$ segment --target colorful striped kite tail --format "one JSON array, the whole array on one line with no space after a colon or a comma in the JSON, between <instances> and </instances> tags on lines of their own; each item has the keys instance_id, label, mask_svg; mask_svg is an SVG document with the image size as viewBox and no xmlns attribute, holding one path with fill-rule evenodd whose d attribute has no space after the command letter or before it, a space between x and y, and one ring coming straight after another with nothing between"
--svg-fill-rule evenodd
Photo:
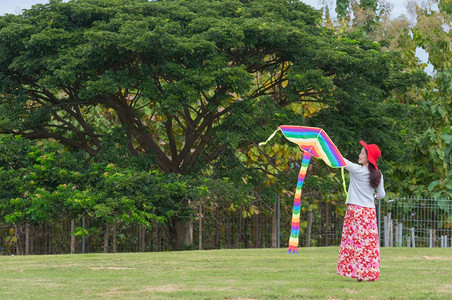
<instances>
[{"instance_id":1,"label":"colorful striped kite tail","mask_svg":"<svg viewBox=\"0 0 452 300\"><path fill-rule=\"evenodd\" d=\"M287 253L290 254L292 251L293 253L294 254L299 255L299 253L298 246L295 246L289 245L289 248Z\"/></svg>"},{"instance_id":2,"label":"colorful striped kite tail","mask_svg":"<svg viewBox=\"0 0 452 300\"><path fill-rule=\"evenodd\" d=\"M291 232L289 241L289 245L288 254L292 253L298 255L299 233L300 226L301 192L304 181L306 174L307 168L310 162L312 155L308 151L304 151L303 155L302 164L299 172L294 200L293 212L292 217L291 228Z\"/></svg>"}]
</instances>

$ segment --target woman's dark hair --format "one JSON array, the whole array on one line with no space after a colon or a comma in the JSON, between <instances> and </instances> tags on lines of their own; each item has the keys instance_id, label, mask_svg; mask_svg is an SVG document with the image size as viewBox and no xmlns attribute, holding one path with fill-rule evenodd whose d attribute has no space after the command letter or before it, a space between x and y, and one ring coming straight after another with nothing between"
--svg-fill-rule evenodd
<instances>
[{"instance_id":1,"label":"woman's dark hair","mask_svg":"<svg viewBox=\"0 0 452 300\"><path fill-rule=\"evenodd\" d=\"M377 169L375 167L372 163L369 162L368 164L368 168L370 173L369 175L370 183L371 187L375 189L379 186L381 179L381 172Z\"/></svg>"}]
</instances>

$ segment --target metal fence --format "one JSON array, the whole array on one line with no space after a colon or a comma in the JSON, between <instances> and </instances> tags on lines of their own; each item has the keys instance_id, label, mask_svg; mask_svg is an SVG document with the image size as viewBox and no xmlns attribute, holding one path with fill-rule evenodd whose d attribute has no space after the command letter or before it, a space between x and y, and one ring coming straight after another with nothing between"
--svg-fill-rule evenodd
<instances>
[{"instance_id":1,"label":"metal fence","mask_svg":"<svg viewBox=\"0 0 452 300\"><path fill-rule=\"evenodd\" d=\"M391 198L379 202L378 207L378 221L380 236L380 245L386 247L452 247L452 200L448 199L403 198Z\"/></svg>"},{"instance_id":2,"label":"metal fence","mask_svg":"<svg viewBox=\"0 0 452 300\"><path fill-rule=\"evenodd\" d=\"M24 226L19 227L8 224L0 224L0 255L12 255L10 254L22 255L28 252L30 254L63 254L71 252L71 225L69 219L63 217L51 223L45 223L26 227ZM169 247L169 242L162 225L156 223L152 224L152 229L146 229L138 224L119 224L117 227L117 241L116 246L117 252L141 252L166 251ZM103 225L96 223L95 219L87 219L86 229L89 229L91 234L85 238L76 237L75 249L75 253L98 253L104 251L104 236ZM109 251L113 251L112 235L110 236ZM77 220L76 226L82 226L82 220ZM28 229L28 239L26 234Z\"/></svg>"},{"instance_id":3,"label":"metal fence","mask_svg":"<svg viewBox=\"0 0 452 300\"><path fill-rule=\"evenodd\" d=\"M223 208L205 207L202 212L202 221L198 218L193 221L193 245L191 249L248 248L286 247L289 239L292 209L291 199L281 204L281 209L260 204L256 206L260 213L244 218L240 210L233 212ZM380 245L384 247L452 247L452 200L444 199L390 198L378 202L377 209L378 224L380 235ZM12 225L0 224L0 254L24 254L27 246L30 254L70 253L70 220L63 217L51 223L13 229ZM300 226L300 247L313 246L340 246L342 227L346 207L343 202L337 204L321 202L316 209L301 215L304 226ZM110 242L109 248L111 252L114 243L118 252L155 251L166 251L171 249L164 225L155 223L149 230L135 224L117 224L117 243ZM88 219L85 227L91 231L83 242L79 236L76 240L75 252L104 252L104 233L102 224L97 224L95 218ZM76 226L81 226L81 220L77 220ZM28 235L24 234L28 229Z\"/></svg>"}]
</instances>

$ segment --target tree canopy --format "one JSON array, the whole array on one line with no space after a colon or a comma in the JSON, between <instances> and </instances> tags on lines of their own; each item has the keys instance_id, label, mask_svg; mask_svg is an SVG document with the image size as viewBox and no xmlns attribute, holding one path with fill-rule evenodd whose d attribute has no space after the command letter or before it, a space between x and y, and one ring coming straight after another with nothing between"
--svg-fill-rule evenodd
<instances>
[{"instance_id":1,"label":"tree canopy","mask_svg":"<svg viewBox=\"0 0 452 300\"><path fill-rule=\"evenodd\" d=\"M302 116L293 107L302 103L317 102L334 108L336 104L354 107L366 98L369 102L381 101L392 87L389 79L395 69L390 55L382 53L379 45L370 41L338 36L320 25L320 12L300 2L294 1L150 1L138 0L118 1L81 0L65 2L57 1L35 6L19 15L7 15L0 18L0 93L2 97L0 130L5 133L19 134L31 139L51 138L73 148L82 149L94 157L100 152L103 138L112 134L113 128L121 128L127 138L124 144L132 154L145 153L166 173L187 173L197 165L203 166L215 160L229 148L251 144L250 136L261 139L272 129L283 123L302 123ZM347 129L363 120L348 120ZM371 105L359 105L364 111L372 109Z\"/></svg>"}]
</instances>

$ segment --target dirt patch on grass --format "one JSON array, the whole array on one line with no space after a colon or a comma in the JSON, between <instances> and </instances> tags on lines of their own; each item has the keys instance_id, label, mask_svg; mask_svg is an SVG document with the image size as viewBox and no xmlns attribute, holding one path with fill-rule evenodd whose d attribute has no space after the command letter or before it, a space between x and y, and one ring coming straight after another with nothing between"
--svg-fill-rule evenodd
<instances>
[{"instance_id":1,"label":"dirt patch on grass","mask_svg":"<svg viewBox=\"0 0 452 300\"><path fill-rule=\"evenodd\" d=\"M448 294L452 293L452 284L448 284L444 285L440 286L440 287L437 291L440 293L450 293Z\"/></svg>"},{"instance_id":2,"label":"dirt patch on grass","mask_svg":"<svg viewBox=\"0 0 452 300\"><path fill-rule=\"evenodd\" d=\"M452 257L448 257L436 256L423 256L423 259L430 260L436 260L445 261L452 260Z\"/></svg>"},{"instance_id":3,"label":"dirt patch on grass","mask_svg":"<svg viewBox=\"0 0 452 300\"><path fill-rule=\"evenodd\" d=\"M239 290L243 290L244 289L229 287L193 287L195 288L190 288L187 290L194 292L210 292L214 291L219 292L230 292Z\"/></svg>"},{"instance_id":4,"label":"dirt patch on grass","mask_svg":"<svg viewBox=\"0 0 452 300\"><path fill-rule=\"evenodd\" d=\"M29 286L35 287L56 288L63 286L63 284L52 281L45 279L40 279L20 278L14 278L12 279L6 279L6 284L7 286L10 281L14 284L18 284L20 286L25 285L23 286L31 287Z\"/></svg>"},{"instance_id":5,"label":"dirt patch on grass","mask_svg":"<svg viewBox=\"0 0 452 300\"><path fill-rule=\"evenodd\" d=\"M125 267L93 267L89 269L94 270L133 270L137 268Z\"/></svg>"},{"instance_id":6,"label":"dirt patch on grass","mask_svg":"<svg viewBox=\"0 0 452 300\"><path fill-rule=\"evenodd\" d=\"M184 290L184 286L182 285L162 285L164 286L160 286L148 287L144 289L135 290L129 291L131 290L126 290L115 288L113 288L107 291L96 294L99 296L107 296L128 295L142 294L151 293L167 293L180 291Z\"/></svg>"},{"instance_id":7,"label":"dirt patch on grass","mask_svg":"<svg viewBox=\"0 0 452 300\"><path fill-rule=\"evenodd\" d=\"M353 289L348 289L348 288L344 290L348 291L346 292L350 294L355 294L359 292Z\"/></svg>"},{"instance_id":8,"label":"dirt patch on grass","mask_svg":"<svg viewBox=\"0 0 452 300\"><path fill-rule=\"evenodd\" d=\"M182 285L162 285L164 286L159 286L149 287L143 290L145 292L175 292L183 290L185 287Z\"/></svg>"}]
</instances>

